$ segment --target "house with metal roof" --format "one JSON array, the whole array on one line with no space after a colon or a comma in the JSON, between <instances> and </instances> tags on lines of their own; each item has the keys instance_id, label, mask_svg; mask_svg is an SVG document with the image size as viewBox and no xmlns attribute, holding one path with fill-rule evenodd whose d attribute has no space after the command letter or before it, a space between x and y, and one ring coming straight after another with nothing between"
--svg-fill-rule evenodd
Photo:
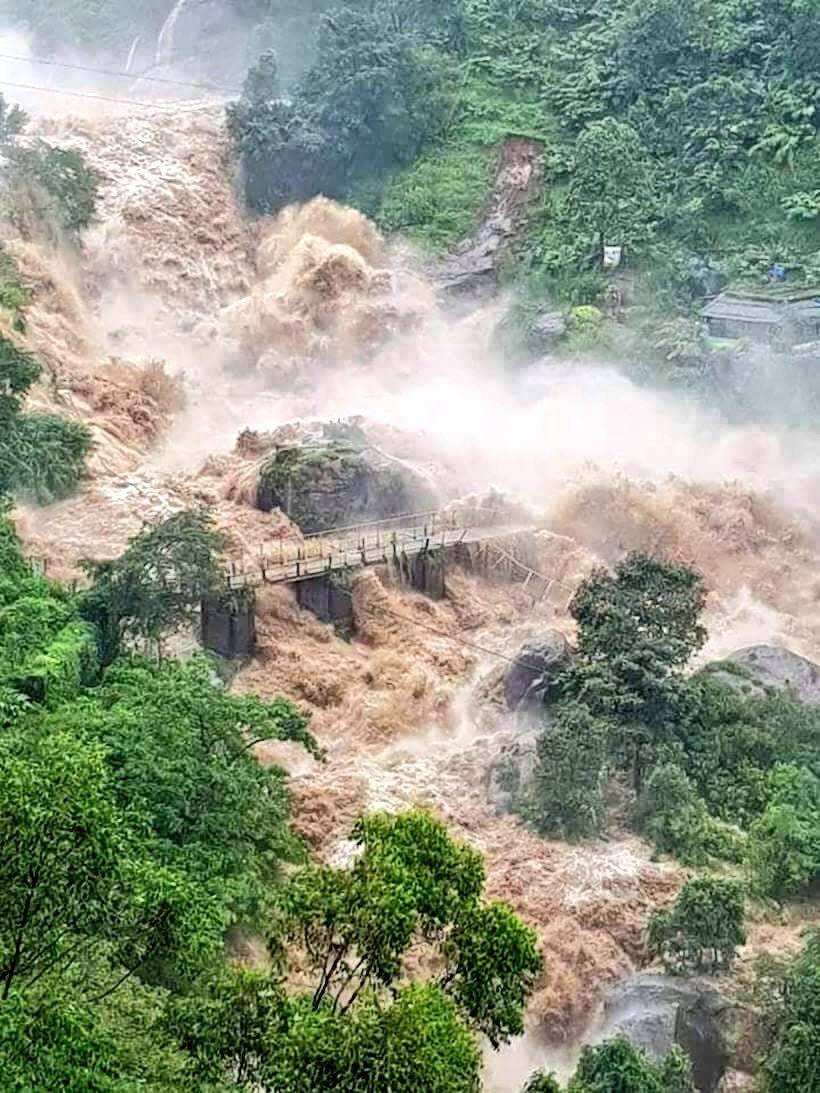
<instances>
[{"instance_id":1,"label":"house with metal roof","mask_svg":"<svg viewBox=\"0 0 820 1093\"><path fill-rule=\"evenodd\" d=\"M767 289L751 290L729 290L718 295L702 310L701 315L707 322L710 335L717 338L744 338L757 341L768 340L793 344L820 339L820 287L797 289L778 284Z\"/></svg>"}]
</instances>

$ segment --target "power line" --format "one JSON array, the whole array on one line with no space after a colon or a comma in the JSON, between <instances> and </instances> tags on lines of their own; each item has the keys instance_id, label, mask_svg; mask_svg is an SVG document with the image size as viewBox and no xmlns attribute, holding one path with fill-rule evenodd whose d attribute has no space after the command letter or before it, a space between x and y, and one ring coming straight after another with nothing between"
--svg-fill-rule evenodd
<instances>
[{"instance_id":1,"label":"power line","mask_svg":"<svg viewBox=\"0 0 820 1093\"><path fill-rule=\"evenodd\" d=\"M0 86L26 90L44 92L64 96L109 102L132 107L140 107L153 110L160 109L197 109L202 104L158 102L149 102L138 100L119 98L96 93L72 91L37 85L0 80Z\"/></svg>"},{"instance_id":2,"label":"power line","mask_svg":"<svg viewBox=\"0 0 820 1093\"><path fill-rule=\"evenodd\" d=\"M0 60L5 60L26 63L48 65L65 69L116 77L121 77L139 81L148 81L177 86L196 88L215 91L220 91L232 94L241 94L241 90L210 83L186 81L165 77L146 75L139 75L122 71L104 69L58 61L39 57L24 57L12 55L0 54Z\"/></svg>"}]
</instances>

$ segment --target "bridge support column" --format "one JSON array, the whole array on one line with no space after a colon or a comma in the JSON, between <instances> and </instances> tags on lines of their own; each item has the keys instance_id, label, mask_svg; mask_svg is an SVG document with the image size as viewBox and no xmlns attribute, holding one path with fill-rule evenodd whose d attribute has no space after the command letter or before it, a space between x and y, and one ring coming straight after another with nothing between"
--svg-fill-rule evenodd
<instances>
[{"instance_id":1,"label":"bridge support column","mask_svg":"<svg viewBox=\"0 0 820 1093\"><path fill-rule=\"evenodd\" d=\"M247 592L216 599L204 599L201 604L200 627L201 642L204 648L226 658L238 658L252 655L256 646L255 606L253 594Z\"/></svg>"},{"instance_id":2,"label":"bridge support column","mask_svg":"<svg viewBox=\"0 0 820 1093\"><path fill-rule=\"evenodd\" d=\"M295 583L296 596L299 606L308 610L322 621L336 625L353 626L353 608L350 593L338 573L328 573Z\"/></svg>"},{"instance_id":3,"label":"bridge support column","mask_svg":"<svg viewBox=\"0 0 820 1093\"><path fill-rule=\"evenodd\" d=\"M426 549L417 554L409 556L402 551L399 561L399 566L402 582L408 584L415 590L434 600L444 599L446 592L446 574L445 551L441 549Z\"/></svg>"}]
</instances>

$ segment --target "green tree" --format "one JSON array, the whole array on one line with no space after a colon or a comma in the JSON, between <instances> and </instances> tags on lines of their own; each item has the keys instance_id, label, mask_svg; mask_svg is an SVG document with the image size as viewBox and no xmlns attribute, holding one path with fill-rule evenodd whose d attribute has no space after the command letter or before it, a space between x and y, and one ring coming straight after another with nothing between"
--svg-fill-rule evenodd
<instances>
[{"instance_id":1,"label":"green tree","mask_svg":"<svg viewBox=\"0 0 820 1093\"><path fill-rule=\"evenodd\" d=\"M399 977L404 957L415 938L438 944L444 965L439 982L473 1024L496 1045L521 1032L522 1009L541 967L534 936L503 904L480 902L485 872L478 854L452 842L442 825L424 812L411 812L394 817L376 816L362 818L352 836L362 850L352 869L344 871L312 866L298 873L283 893L283 937L303 950L316 978L313 1005L327 1004L336 1011L346 1013L364 990L388 986Z\"/></svg>"},{"instance_id":2,"label":"green tree","mask_svg":"<svg viewBox=\"0 0 820 1093\"><path fill-rule=\"evenodd\" d=\"M660 851L673 854L685 865L704 865L713 857L738 861L743 856L744 844L741 832L711 816L706 805L683 770L673 762L659 764L651 773L638 807L638 826Z\"/></svg>"},{"instance_id":3,"label":"green tree","mask_svg":"<svg viewBox=\"0 0 820 1093\"><path fill-rule=\"evenodd\" d=\"M531 1075L521 1093L561 1093L561 1085L552 1073L540 1072L536 1072Z\"/></svg>"},{"instance_id":4,"label":"green tree","mask_svg":"<svg viewBox=\"0 0 820 1093\"><path fill-rule=\"evenodd\" d=\"M686 881L671 911L655 911L650 919L648 937L650 953L660 957L671 971L679 973L692 969L714 972L733 963L737 947L745 943L744 918L744 893L742 885L737 881L713 876L702 876Z\"/></svg>"},{"instance_id":5,"label":"green tree","mask_svg":"<svg viewBox=\"0 0 820 1093\"><path fill-rule=\"evenodd\" d=\"M141 661L119 662L108 670L102 683L89 696L53 713L47 722L91 737L104 746L112 790L121 808L130 811L141 822L145 849L152 861L184 878L187 885L223 919L223 928L236 920L257 918L265 906L271 886L277 881L283 859L299 860L302 850L288 829L289 801L282 770L260 766L249 749L258 741L296 740L318 755L318 750L307 729L307 718L283 698L264 703L254 696L235 696L226 692L203 657L184 662L170 661L157 665Z\"/></svg>"},{"instance_id":6,"label":"green tree","mask_svg":"<svg viewBox=\"0 0 820 1093\"><path fill-rule=\"evenodd\" d=\"M820 933L813 929L808 934L802 953L793 963L786 976L783 988L783 1010L779 1034L773 1049L764 1066L766 1093L817 1093L820 1089Z\"/></svg>"},{"instance_id":7,"label":"green tree","mask_svg":"<svg viewBox=\"0 0 820 1093\"><path fill-rule=\"evenodd\" d=\"M389 1002L367 990L346 1015L325 1006L313 1007L310 997L287 998L277 986L259 973L232 972L233 989L222 984L210 1004L203 1004L202 994L182 999L172 1020L193 1059L191 1074L195 1081L219 1082L229 1069L237 1083L272 1093L365 1093L389 1088L397 1093L479 1093L480 1056L474 1038L460 1019L456 1006L435 984L405 985Z\"/></svg>"},{"instance_id":8,"label":"green tree","mask_svg":"<svg viewBox=\"0 0 820 1093\"><path fill-rule=\"evenodd\" d=\"M660 745L670 739L692 703L679 671L702 645L707 633L699 622L706 595L700 576L689 569L641 554L631 554L616 566L614 572L599 568L580 584L568 608L579 629L578 650L580 655L563 680L564 693L587 705L594 714L615 720L614 742L621 762L632 768L634 789L641 790L645 770Z\"/></svg>"},{"instance_id":9,"label":"green tree","mask_svg":"<svg viewBox=\"0 0 820 1093\"><path fill-rule=\"evenodd\" d=\"M438 1093L477 1093L480 1088L480 1055L474 1039L461 1020L457 1006L437 985L427 983L403 987L389 1006L382 1006L373 995L365 998L353 1016L348 1049L352 1057L349 1077L339 1086L339 1090L366 1090L387 1089L412 1093L418 1090L429 1090ZM273 1088L281 1087L274 1081Z\"/></svg>"},{"instance_id":10,"label":"green tree","mask_svg":"<svg viewBox=\"0 0 820 1093\"><path fill-rule=\"evenodd\" d=\"M648 649L657 667L657 674L683 667L704 642L707 635L700 621L706 595L702 579L695 571L647 555L632 553L616 566L614 572L599 568L581 583L570 604L570 613L579 625L579 650L585 657L607 660L622 649L627 655Z\"/></svg>"},{"instance_id":11,"label":"green tree","mask_svg":"<svg viewBox=\"0 0 820 1093\"><path fill-rule=\"evenodd\" d=\"M30 353L8 338L0 336L0 494L18 494L27 495L42 503L60 498L71 492L84 472L85 459L91 447L91 434L83 423L48 414L23 412L23 403L26 393L41 375L41 366Z\"/></svg>"},{"instance_id":12,"label":"green tree","mask_svg":"<svg viewBox=\"0 0 820 1093\"><path fill-rule=\"evenodd\" d=\"M649 0L649 2L631 3L617 22L617 35L615 47L613 85L620 102L630 102L642 95L649 95L670 87L690 84L702 67L701 41L710 22L707 7L701 0L683 6L672 0Z\"/></svg>"},{"instance_id":13,"label":"green tree","mask_svg":"<svg viewBox=\"0 0 820 1093\"><path fill-rule=\"evenodd\" d=\"M820 812L814 811L805 813L790 804L771 804L757 821L751 825L747 844L746 859L752 884L756 891L782 902L804 890L820 874Z\"/></svg>"},{"instance_id":14,"label":"green tree","mask_svg":"<svg viewBox=\"0 0 820 1093\"><path fill-rule=\"evenodd\" d=\"M7 174L13 186L28 186L32 189L35 209L43 221L52 223L60 231L75 236L90 225L94 217L99 195L99 175L87 164L80 150L59 148L39 139L31 144L15 146L7 152Z\"/></svg>"},{"instance_id":15,"label":"green tree","mask_svg":"<svg viewBox=\"0 0 820 1093\"><path fill-rule=\"evenodd\" d=\"M99 634L101 664L108 665L118 656L127 638L160 642L165 633L193 623L203 598L221 592L225 580L216 555L224 540L205 511L185 511L168 518L154 527L147 527L132 540L124 553L113 561L84 563L84 567L94 584L82 600L81 613L96 626Z\"/></svg>"},{"instance_id":16,"label":"green tree","mask_svg":"<svg viewBox=\"0 0 820 1093\"><path fill-rule=\"evenodd\" d=\"M604 244L631 246L647 241L654 233L657 203L652 169L639 137L633 128L624 122L608 118L591 122L578 138L575 148L575 167L570 184L569 199L573 217L579 231L595 243L599 260L603 257Z\"/></svg>"},{"instance_id":17,"label":"green tree","mask_svg":"<svg viewBox=\"0 0 820 1093\"><path fill-rule=\"evenodd\" d=\"M569 702L551 712L537 743L537 757L532 786L530 807L535 825L544 834L574 837L594 834L600 830L604 809L604 795L609 746L609 726L606 721L592 714L587 707L578 702Z\"/></svg>"},{"instance_id":18,"label":"green tree","mask_svg":"<svg viewBox=\"0 0 820 1093\"><path fill-rule=\"evenodd\" d=\"M441 131L448 114L447 76L453 75L442 55L424 46L415 32L406 28L407 10L378 4L366 12L343 6L324 15L319 24L316 62L286 101L271 98L270 59L267 55L249 75L241 100L228 108L228 127L243 167L247 200L257 212L272 212L289 203L321 194L343 198L356 180L377 181L392 168L411 162L431 139Z\"/></svg>"},{"instance_id":19,"label":"green tree","mask_svg":"<svg viewBox=\"0 0 820 1093\"><path fill-rule=\"evenodd\" d=\"M275 975L231 972L175 1005L172 1022L192 1060L192 1072L202 1081L237 1072L256 1088L284 1093L305 1090L362 1093L388 1088L399 1093L479 1093L480 1056L473 1031L483 1031L495 1045L522 1031L522 1013L540 967L534 936L504 904L481 901L484 873L480 856L451 840L443 826L426 813L416 811L394 816L368 816L359 821L352 836L360 852L350 870L311 866L296 872L282 892L272 940L278 967L293 961L314 978L311 992L288 997ZM400 987L404 957L415 943L437 954L437 979Z\"/></svg>"},{"instance_id":20,"label":"green tree","mask_svg":"<svg viewBox=\"0 0 820 1093\"><path fill-rule=\"evenodd\" d=\"M78 941L105 932L126 851L126 826L113 798L102 748L60 732L25 741L19 734L0 737L0 925L0 999L7 999L13 987L32 982L54 967L75 957Z\"/></svg>"},{"instance_id":21,"label":"green tree","mask_svg":"<svg viewBox=\"0 0 820 1093\"><path fill-rule=\"evenodd\" d=\"M183 1056L160 1023L161 1003L153 992L145 988L125 989L104 1007L89 1002L81 991L62 984L30 994L13 993L0 1006L0 1061L5 1089L25 1093L59 1089L72 1093L132 1093L134 1089L159 1091L184 1089Z\"/></svg>"},{"instance_id":22,"label":"green tree","mask_svg":"<svg viewBox=\"0 0 820 1093\"><path fill-rule=\"evenodd\" d=\"M642 1049L634 1047L626 1037L618 1036L595 1047L584 1046L576 1072L568 1085L568 1093L694 1093L695 1089L688 1058L676 1047L659 1063L653 1063Z\"/></svg>"}]
</instances>

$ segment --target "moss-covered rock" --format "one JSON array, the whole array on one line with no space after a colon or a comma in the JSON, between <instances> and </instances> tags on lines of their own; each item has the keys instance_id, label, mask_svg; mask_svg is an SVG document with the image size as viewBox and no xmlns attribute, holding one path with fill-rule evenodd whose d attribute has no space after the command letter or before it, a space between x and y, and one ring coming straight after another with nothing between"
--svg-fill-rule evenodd
<instances>
[{"instance_id":1,"label":"moss-covered rock","mask_svg":"<svg viewBox=\"0 0 820 1093\"><path fill-rule=\"evenodd\" d=\"M305 531L309 533L392 516L435 506L435 499L426 484L408 468L370 448L360 448L344 440L279 448L261 467L256 504L265 513L278 507Z\"/></svg>"}]
</instances>

